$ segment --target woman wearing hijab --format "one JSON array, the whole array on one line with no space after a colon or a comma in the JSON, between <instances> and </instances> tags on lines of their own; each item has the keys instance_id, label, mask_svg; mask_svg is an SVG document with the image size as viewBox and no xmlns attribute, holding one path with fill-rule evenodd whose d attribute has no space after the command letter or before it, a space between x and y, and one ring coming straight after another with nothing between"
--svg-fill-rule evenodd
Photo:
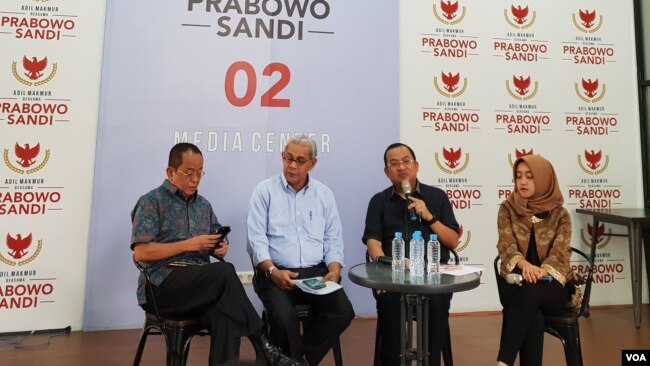
<instances>
[{"instance_id":1,"label":"woman wearing hijab","mask_svg":"<svg viewBox=\"0 0 650 366\"><path fill-rule=\"evenodd\" d=\"M514 192L500 206L497 223L499 236L497 247L500 260L500 278L497 280L501 302L504 308L502 329L497 366L513 365L518 352L521 366L542 365L544 330L544 315L556 315L563 312L570 297L569 291L565 285L572 274L570 267L571 246L571 220L568 212L563 206L563 198L554 169L549 161L538 155L527 155L516 160L513 169L515 183ZM521 274L521 282L515 285L506 283L509 274Z\"/></svg>"}]
</instances>

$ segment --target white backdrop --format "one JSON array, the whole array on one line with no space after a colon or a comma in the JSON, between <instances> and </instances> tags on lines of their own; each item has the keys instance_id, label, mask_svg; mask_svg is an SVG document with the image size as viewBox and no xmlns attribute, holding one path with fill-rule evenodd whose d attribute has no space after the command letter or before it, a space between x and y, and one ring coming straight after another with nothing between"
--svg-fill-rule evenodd
<instances>
[{"instance_id":1,"label":"white backdrop","mask_svg":"<svg viewBox=\"0 0 650 366\"><path fill-rule=\"evenodd\" d=\"M496 254L496 215L499 205L513 189L512 164L519 154L542 154L554 164L565 200L573 220L573 246L588 252L590 218L575 215L575 208L643 207L643 201L633 17L632 1L533 1L527 2L491 1L457 1L458 7L446 6L447 2L403 1L400 8L400 47L401 140L412 144L418 156L422 180L446 190L464 231L460 241L461 262L487 268L483 278L484 285L473 291L455 295L453 305L456 310L468 311L500 308L491 264ZM627 238L600 237L592 301L594 305L631 303L631 287ZM625 228L604 224L599 231L625 233Z\"/></svg>"},{"instance_id":2,"label":"white backdrop","mask_svg":"<svg viewBox=\"0 0 650 366\"><path fill-rule=\"evenodd\" d=\"M21 0L0 2L0 128L0 150L3 155L0 172L0 332L61 328L69 325L74 329L81 329L83 322L85 275L98 107L105 1L83 1L79 0L43 2Z\"/></svg>"}]
</instances>

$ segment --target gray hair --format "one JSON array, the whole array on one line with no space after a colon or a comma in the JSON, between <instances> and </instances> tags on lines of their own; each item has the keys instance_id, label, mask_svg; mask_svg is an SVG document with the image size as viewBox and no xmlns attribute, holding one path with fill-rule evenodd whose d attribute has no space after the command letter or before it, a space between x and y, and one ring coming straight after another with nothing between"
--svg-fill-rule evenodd
<instances>
[{"instance_id":1,"label":"gray hair","mask_svg":"<svg viewBox=\"0 0 650 366\"><path fill-rule=\"evenodd\" d=\"M303 134L298 134L289 138L283 152L285 152L289 144L293 144L305 146L309 147L310 151L310 158L315 159L317 155L317 146L314 140L310 136Z\"/></svg>"}]
</instances>

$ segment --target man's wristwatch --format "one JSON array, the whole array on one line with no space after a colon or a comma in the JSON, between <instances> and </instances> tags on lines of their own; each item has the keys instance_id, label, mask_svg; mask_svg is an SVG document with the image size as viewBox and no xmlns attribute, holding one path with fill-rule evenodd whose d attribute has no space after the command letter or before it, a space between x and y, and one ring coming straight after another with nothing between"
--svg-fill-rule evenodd
<instances>
[{"instance_id":1,"label":"man's wristwatch","mask_svg":"<svg viewBox=\"0 0 650 366\"><path fill-rule=\"evenodd\" d=\"M277 267L274 265L273 265L267 269L266 274L267 278L271 278L272 273Z\"/></svg>"},{"instance_id":2,"label":"man's wristwatch","mask_svg":"<svg viewBox=\"0 0 650 366\"><path fill-rule=\"evenodd\" d=\"M432 214L432 218L429 220L424 221L424 222L427 226L431 226L433 224L438 221L438 220L435 215Z\"/></svg>"}]
</instances>

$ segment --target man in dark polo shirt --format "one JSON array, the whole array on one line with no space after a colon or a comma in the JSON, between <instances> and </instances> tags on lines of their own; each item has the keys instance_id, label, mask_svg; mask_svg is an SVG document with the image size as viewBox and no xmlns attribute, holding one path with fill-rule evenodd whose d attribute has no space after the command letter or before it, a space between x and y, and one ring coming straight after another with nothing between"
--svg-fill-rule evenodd
<instances>
[{"instance_id":1,"label":"man in dark polo shirt","mask_svg":"<svg viewBox=\"0 0 650 366\"><path fill-rule=\"evenodd\" d=\"M425 242L432 233L436 233L441 244L441 262L446 263L450 257L449 249L454 249L458 244L458 232L459 226L448 198L443 190L419 182L417 176L419 165L411 148L403 143L394 143L387 148L384 154L384 171L392 185L383 191L376 194L371 198L367 212L363 241L367 246L367 251L371 260L392 253L391 247L395 232L402 232L406 243L410 240L414 231L421 231ZM400 293L372 291L377 302L379 355L374 358L378 361L376 365L396 365L400 363ZM429 337L430 365L440 365L440 356L448 330L448 315L452 294L429 295ZM402 183L405 179L415 191L407 199L402 190ZM417 220L411 222L408 212L412 208L417 215Z\"/></svg>"}]
</instances>

